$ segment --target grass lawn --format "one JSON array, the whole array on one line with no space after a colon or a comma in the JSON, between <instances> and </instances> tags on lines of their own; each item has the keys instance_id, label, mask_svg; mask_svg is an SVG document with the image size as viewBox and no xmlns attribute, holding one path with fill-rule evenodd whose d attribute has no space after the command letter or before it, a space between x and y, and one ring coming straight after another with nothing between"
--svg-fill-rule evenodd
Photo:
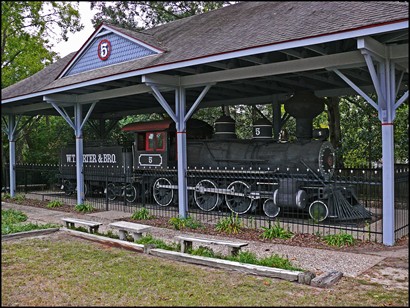
<instances>
[{"instance_id":1,"label":"grass lawn","mask_svg":"<svg viewBox=\"0 0 410 308\"><path fill-rule=\"evenodd\" d=\"M380 285L345 277L330 289L321 289L288 281L258 277L229 271L218 270L200 266L175 262L136 252L108 246L78 238L62 232L58 232L48 236L2 242L2 293L1 302L2 306L408 306L408 290L396 289L387 289Z\"/></svg>"}]
</instances>

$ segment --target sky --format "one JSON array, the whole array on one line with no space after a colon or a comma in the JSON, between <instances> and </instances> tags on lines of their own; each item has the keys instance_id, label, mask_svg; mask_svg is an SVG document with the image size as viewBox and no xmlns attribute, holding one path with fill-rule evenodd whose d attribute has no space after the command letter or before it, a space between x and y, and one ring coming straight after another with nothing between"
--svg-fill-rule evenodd
<instances>
[{"instance_id":1,"label":"sky","mask_svg":"<svg viewBox=\"0 0 410 308\"><path fill-rule=\"evenodd\" d=\"M62 58L72 52L76 51L82 47L82 46L91 35L94 31L94 27L92 26L91 19L94 14L90 9L90 1L79 1L79 8L81 20L85 27L82 31L73 34L69 32L69 38L67 42L63 41L55 45L52 50L58 53Z\"/></svg>"}]
</instances>

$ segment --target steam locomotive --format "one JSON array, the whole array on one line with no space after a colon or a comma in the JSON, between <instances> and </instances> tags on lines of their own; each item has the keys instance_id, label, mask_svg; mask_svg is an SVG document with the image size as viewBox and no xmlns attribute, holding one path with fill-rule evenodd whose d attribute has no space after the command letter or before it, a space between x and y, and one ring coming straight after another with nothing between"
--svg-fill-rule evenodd
<instances>
[{"instance_id":1,"label":"steam locomotive","mask_svg":"<svg viewBox=\"0 0 410 308\"><path fill-rule=\"evenodd\" d=\"M340 221L370 219L372 214L361 205L352 188L337 184L333 179L335 167L335 151L328 139L328 130L313 130L312 119L324 110L324 103L316 99L309 101L309 96L295 97L285 103L285 110L296 119L296 142L279 142L272 139L272 124L266 119L257 120L253 126L253 138L249 140L236 139L234 120L228 116L222 116L215 123L215 130L206 122L196 119L187 120L187 163L189 167L187 174L188 191L192 201L203 211L211 211L224 205L231 211L238 214L249 213L261 206L265 215L274 219L282 210L294 210L308 213L311 218L318 222L328 219ZM124 126L121 130L134 134L132 147L108 146L85 147L83 159L85 180L89 186L85 190L97 187L103 190L109 200L122 196L129 202L134 202L138 196L151 194L157 205L165 207L176 203L178 185L176 172L159 175L151 170L168 170L177 165L177 152L175 123L170 119L158 121L133 123ZM62 188L68 195L75 191L75 148L62 149L61 159L64 163L61 167ZM122 176L116 176L118 168L122 171ZM106 173L94 172L100 168Z\"/></svg>"}]
</instances>

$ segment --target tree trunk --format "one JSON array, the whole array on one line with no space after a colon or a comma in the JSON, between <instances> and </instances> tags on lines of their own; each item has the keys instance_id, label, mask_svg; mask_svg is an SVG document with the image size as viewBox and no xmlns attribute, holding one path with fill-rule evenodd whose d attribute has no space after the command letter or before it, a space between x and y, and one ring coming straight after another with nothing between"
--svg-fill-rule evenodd
<instances>
[{"instance_id":1,"label":"tree trunk","mask_svg":"<svg viewBox=\"0 0 410 308\"><path fill-rule=\"evenodd\" d=\"M340 118L339 97L332 97L326 100L326 102L328 111L329 125L330 141L332 145L335 149L337 153L340 151L341 145L341 133ZM337 155L337 162L339 167L343 166L343 163L341 155Z\"/></svg>"}]
</instances>

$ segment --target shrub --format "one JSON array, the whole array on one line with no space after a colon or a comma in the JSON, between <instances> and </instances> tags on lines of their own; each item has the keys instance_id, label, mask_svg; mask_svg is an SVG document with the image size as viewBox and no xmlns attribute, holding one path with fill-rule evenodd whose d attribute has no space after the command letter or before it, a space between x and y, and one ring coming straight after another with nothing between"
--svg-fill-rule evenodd
<instances>
[{"instance_id":1,"label":"shrub","mask_svg":"<svg viewBox=\"0 0 410 308\"><path fill-rule=\"evenodd\" d=\"M292 237L293 235L293 233L292 232L288 230L284 230L279 224L279 222L277 219L275 223L273 226L269 227L262 227L263 231L264 230L261 236L264 239L271 239L275 238L288 239Z\"/></svg>"},{"instance_id":2,"label":"shrub","mask_svg":"<svg viewBox=\"0 0 410 308\"><path fill-rule=\"evenodd\" d=\"M60 201L58 200L55 200L48 202L49 203L45 206L48 208L54 208L62 206L64 204Z\"/></svg>"},{"instance_id":3,"label":"shrub","mask_svg":"<svg viewBox=\"0 0 410 308\"><path fill-rule=\"evenodd\" d=\"M92 205L84 203L85 204L78 204L75 206L75 210L79 212L91 212L95 209L94 208Z\"/></svg>"},{"instance_id":4,"label":"shrub","mask_svg":"<svg viewBox=\"0 0 410 308\"><path fill-rule=\"evenodd\" d=\"M180 229L187 228L196 229L203 226L202 225L200 222L199 222L188 216L189 217L183 218L177 217L173 217L169 219L169 223L177 230L182 230Z\"/></svg>"},{"instance_id":5,"label":"shrub","mask_svg":"<svg viewBox=\"0 0 410 308\"><path fill-rule=\"evenodd\" d=\"M351 234L348 234L344 232L342 232L338 234L328 235L324 236L323 239L328 245L341 247L346 245L349 246L354 245L355 241L355 240Z\"/></svg>"},{"instance_id":6,"label":"shrub","mask_svg":"<svg viewBox=\"0 0 410 308\"><path fill-rule=\"evenodd\" d=\"M225 232L229 234L234 233L234 234L239 233L243 226L243 222L242 221L238 216L238 214L234 215L234 213L233 213L228 217L227 217L220 219L217 223L215 227L216 230L219 231Z\"/></svg>"},{"instance_id":7,"label":"shrub","mask_svg":"<svg viewBox=\"0 0 410 308\"><path fill-rule=\"evenodd\" d=\"M139 210L134 212L131 218L135 220L147 220L155 218L154 216L150 215L148 209L147 209L143 207Z\"/></svg>"}]
</instances>

